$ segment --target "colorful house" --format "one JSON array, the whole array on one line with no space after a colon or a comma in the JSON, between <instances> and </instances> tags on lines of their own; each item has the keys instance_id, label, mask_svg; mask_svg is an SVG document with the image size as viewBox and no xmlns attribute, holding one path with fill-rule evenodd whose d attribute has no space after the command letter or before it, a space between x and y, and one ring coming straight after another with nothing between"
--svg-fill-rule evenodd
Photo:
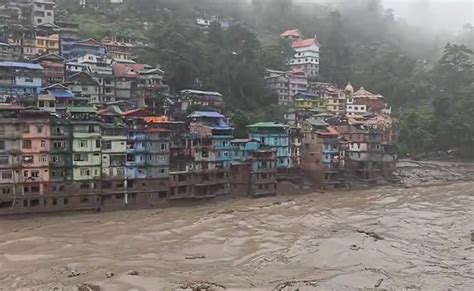
<instances>
[{"instance_id":1,"label":"colorful house","mask_svg":"<svg viewBox=\"0 0 474 291\"><path fill-rule=\"evenodd\" d=\"M41 65L32 63L4 61L0 63L0 79L2 80L0 83L0 101L6 102L12 99L20 99L25 97L34 96L38 94L42 86L42 74L43 68Z\"/></svg>"},{"instance_id":2,"label":"colorful house","mask_svg":"<svg viewBox=\"0 0 474 291\"><path fill-rule=\"evenodd\" d=\"M289 126L276 122L260 122L248 126L250 132L249 135L250 138L259 141L263 145L268 147L276 152L276 162L278 170L287 170L290 164L289 135Z\"/></svg>"}]
</instances>

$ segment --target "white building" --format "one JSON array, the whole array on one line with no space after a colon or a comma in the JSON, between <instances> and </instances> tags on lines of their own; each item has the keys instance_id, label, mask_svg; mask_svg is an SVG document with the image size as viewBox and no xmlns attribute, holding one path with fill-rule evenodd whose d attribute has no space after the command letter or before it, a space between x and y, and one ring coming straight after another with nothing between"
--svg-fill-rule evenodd
<instances>
[{"instance_id":1,"label":"white building","mask_svg":"<svg viewBox=\"0 0 474 291\"><path fill-rule=\"evenodd\" d=\"M315 77L319 75L320 51L320 44L317 38L315 36L314 38L304 39L298 39L292 42L292 46L295 51L294 56L290 60L289 64L292 70L301 70L305 71L308 77Z\"/></svg>"},{"instance_id":2,"label":"white building","mask_svg":"<svg viewBox=\"0 0 474 291\"><path fill-rule=\"evenodd\" d=\"M297 94L301 92L306 92L308 89L308 80L307 76L305 72L301 70L292 70L287 72L267 69L266 74L265 81L267 88L273 90L278 98L278 104L283 105L290 105L294 103L294 99Z\"/></svg>"}]
</instances>

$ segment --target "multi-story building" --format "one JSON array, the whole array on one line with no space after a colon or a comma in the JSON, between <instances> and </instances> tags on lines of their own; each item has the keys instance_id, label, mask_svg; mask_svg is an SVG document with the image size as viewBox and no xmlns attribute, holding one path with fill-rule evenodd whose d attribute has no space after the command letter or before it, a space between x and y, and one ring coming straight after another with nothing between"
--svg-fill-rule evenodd
<instances>
[{"instance_id":1,"label":"multi-story building","mask_svg":"<svg viewBox=\"0 0 474 291\"><path fill-rule=\"evenodd\" d=\"M274 151L261 145L258 141L250 139L235 139L231 141L232 149L232 164L229 179L231 186L231 193L235 195L240 195L244 194L256 197L276 194L277 184L276 175L277 171L276 164L276 155Z\"/></svg>"},{"instance_id":2,"label":"multi-story building","mask_svg":"<svg viewBox=\"0 0 474 291\"><path fill-rule=\"evenodd\" d=\"M82 40L83 41L78 41L72 44L69 51L69 59L76 58L83 56L87 54L90 54L98 56L105 56L106 52L106 47L102 43L91 38L90 39Z\"/></svg>"},{"instance_id":3,"label":"multi-story building","mask_svg":"<svg viewBox=\"0 0 474 291\"><path fill-rule=\"evenodd\" d=\"M301 165L303 173L310 178L317 184L325 187L332 186L337 186L341 183L340 176L340 168L338 132L335 129L325 122L319 119L313 118L309 118L304 122L303 127L304 132Z\"/></svg>"},{"instance_id":4,"label":"multi-story building","mask_svg":"<svg viewBox=\"0 0 474 291\"><path fill-rule=\"evenodd\" d=\"M260 122L248 126L249 130L249 138L259 141L263 145L268 147L272 150L276 152L276 165L279 172L286 172L289 167L290 161L289 126L276 122Z\"/></svg>"},{"instance_id":5,"label":"multi-story building","mask_svg":"<svg viewBox=\"0 0 474 291\"><path fill-rule=\"evenodd\" d=\"M314 78L319 75L320 45L319 41L315 36L314 38L302 39L297 39L292 42L292 47L295 51L294 56L290 59L289 63L290 67L294 70L303 70L307 74L308 78Z\"/></svg>"},{"instance_id":6,"label":"multi-story building","mask_svg":"<svg viewBox=\"0 0 474 291\"><path fill-rule=\"evenodd\" d=\"M191 155L194 159L191 166L191 170L195 184L193 190L193 197L210 197L228 194L230 190L228 177L231 164L231 146L230 142L233 137L233 130L227 123L223 115L216 112L194 112L187 117L190 121L188 145L191 150Z\"/></svg>"},{"instance_id":7,"label":"multi-story building","mask_svg":"<svg viewBox=\"0 0 474 291\"><path fill-rule=\"evenodd\" d=\"M224 109L223 95L218 92L214 92L195 90L182 90L177 96L177 102L175 103L179 105L178 111L185 112L194 106L209 108L211 108L217 111L220 111Z\"/></svg>"},{"instance_id":8,"label":"multi-story building","mask_svg":"<svg viewBox=\"0 0 474 291\"><path fill-rule=\"evenodd\" d=\"M51 23L46 23L48 24L43 24L35 27L35 51L36 55L53 54L60 55L59 34L59 27Z\"/></svg>"},{"instance_id":9,"label":"multi-story building","mask_svg":"<svg viewBox=\"0 0 474 291\"><path fill-rule=\"evenodd\" d=\"M169 170L170 136L169 131L161 128L147 128L145 132L146 136L146 142L145 146L146 150L146 173L147 177L146 188L149 192L152 203L154 203L162 199L167 199L169 192L169 179L170 175Z\"/></svg>"},{"instance_id":10,"label":"multi-story building","mask_svg":"<svg viewBox=\"0 0 474 291\"><path fill-rule=\"evenodd\" d=\"M63 84L68 87L73 93L77 97L87 99L91 103L99 103L100 100L99 95L100 87L99 82L92 77L89 73L83 72L79 72L68 77L66 82Z\"/></svg>"},{"instance_id":11,"label":"multi-story building","mask_svg":"<svg viewBox=\"0 0 474 291\"><path fill-rule=\"evenodd\" d=\"M290 104L294 104L295 100L295 97L300 93L306 92L308 88L308 76L306 72L302 70L298 70L294 69L290 71L289 71L287 75L288 75L289 88L289 98Z\"/></svg>"},{"instance_id":12,"label":"multi-story building","mask_svg":"<svg viewBox=\"0 0 474 291\"><path fill-rule=\"evenodd\" d=\"M164 71L158 68L154 68L145 66L143 69L138 71L139 74L135 90L135 96L133 96L136 101L136 106L140 108L146 107L151 108L157 108L161 99L161 94L167 93L168 87L163 84L163 79Z\"/></svg>"},{"instance_id":13,"label":"multi-story building","mask_svg":"<svg viewBox=\"0 0 474 291\"><path fill-rule=\"evenodd\" d=\"M50 128L50 116L48 112L34 109L29 110L25 109L20 112L18 121L20 123L22 135L21 146L21 172L20 182L23 188L21 193L23 196L36 197L42 196L49 193L49 183L50 179L49 174L50 150L50 139L51 135ZM30 206L37 203L30 199Z\"/></svg>"},{"instance_id":14,"label":"multi-story building","mask_svg":"<svg viewBox=\"0 0 474 291\"><path fill-rule=\"evenodd\" d=\"M6 102L10 100L31 96L36 96L39 92L42 85L42 75L43 67L38 64L19 62L4 61L0 63L0 101Z\"/></svg>"},{"instance_id":15,"label":"multi-story building","mask_svg":"<svg viewBox=\"0 0 474 291\"><path fill-rule=\"evenodd\" d=\"M265 84L268 90L272 91L271 93L275 95L278 99L278 104L283 105L288 105L291 103L289 97L289 81L287 73L283 71L274 70L266 69Z\"/></svg>"},{"instance_id":16,"label":"multi-story building","mask_svg":"<svg viewBox=\"0 0 474 291\"><path fill-rule=\"evenodd\" d=\"M74 183L80 184L80 188L83 193L89 195L98 195L98 182L102 176L101 168L102 164L101 149L101 137L100 123L97 118L96 109L92 107L69 107L66 113L72 125L72 167L72 176Z\"/></svg>"},{"instance_id":17,"label":"multi-story building","mask_svg":"<svg viewBox=\"0 0 474 291\"><path fill-rule=\"evenodd\" d=\"M42 82L43 88L54 84L62 83L64 80L64 71L65 67L64 62L64 58L56 54L46 54L32 60L32 61L39 64L43 67Z\"/></svg>"},{"instance_id":18,"label":"multi-story building","mask_svg":"<svg viewBox=\"0 0 474 291\"><path fill-rule=\"evenodd\" d=\"M294 105L295 109L299 111L314 110L318 110L325 111L326 109L326 105L325 101L320 98L317 94L305 92L299 92L299 93L295 95L295 101Z\"/></svg>"},{"instance_id":19,"label":"multi-story building","mask_svg":"<svg viewBox=\"0 0 474 291\"><path fill-rule=\"evenodd\" d=\"M37 26L45 24L54 24L54 14L55 2L51 0L32 0L31 2L32 6L32 10L31 17L32 25Z\"/></svg>"},{"instance_id":20,"label":"multi-story building","mask_svg":"<svg viewBox=\"0 0 474 291\"><path fill-rule=\"evenodd\" d=\"M118 63L133 63L132 54L135 48L135 45L131 43L130 39L126 39L118 36L115 36L111 38L106 38L102 40L102 44L106 47L107 57Z\"/></svg>"},{"instance_id":21,"label":"multi-story building","mask_svg":"<svg viewBox=\"0 0 474 291\"><path fill-rule=\"evenodd\" d=\"M0 61L8 60L12 60L16 59L16 55L14 54L11 46L7 43L1 42L1 38L0 41Z\"/></svg>"},{"instance_id":22,"label":"multi-story building","mask_svg":"<svg viewBox=\"0 0 474 291\"><path fill-rule=\"evenodd\" d=\"M59 40L60 38L60 54L65 60L69 60L71 58L70 54L73 44L80 40L78 35L79 29L79 24L77 23L65 21L56 21L55 24L59 27L60 31Z\"/></svg>"},{"instance_id":23,"label":"multi-story building","mask_svg":"<svg viewBox=\"0 0 474 291\"><path fill-rule=\"evenodd\" d=\"M0 104L0 211L4 212L15 207L19 208L23 206L22 195L22 184L20 183L21 175L20 171L21 167L21 146L22 132L18 116L22 107L11 104Z\"/></svg>"},{"instance_id":24,"label":"multi-story building","mask_svg":"<svg viewBox=\"0 0 474 291\"><path fill-rule=\"evenodd\" d=\"M67 194L67 190L71 190L70 184L71 185L73 181L72 176L72 161L73 157L72 150L72 125L68 120L56 117L52 117L51 121L50 130L51 134L50 143L50 194L55 196L58 195L63 195Z\"/></svg>"}]
</instances>

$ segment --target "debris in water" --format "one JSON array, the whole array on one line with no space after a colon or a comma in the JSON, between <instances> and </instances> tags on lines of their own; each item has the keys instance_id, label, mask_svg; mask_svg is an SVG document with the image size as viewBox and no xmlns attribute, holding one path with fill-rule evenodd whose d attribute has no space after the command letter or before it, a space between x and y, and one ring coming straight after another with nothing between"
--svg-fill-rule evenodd
<instances>
[{"instance_id":1,"label":"debris in water","mask_svg":"<svg viewBox=\"0 0 474 291\"><path fill-rule=\"evenodd\" d=\"M471 242L474 242L474 230L471 230Z\"/></svg>"},{"instance_id":2,"label":"debris in water","mask_svg":"<svg viewBox=\"0 0 474 291\"><path fill-rule=\"evenodd\" d=\"M200 259L204 259L206 258L205 255L188 255L190 256L185 256L185 259L189 260Z\"/></svg>"},{"instance_id":3,"label":"debris in water","mask_svg":"<svg viewBox=\"0 0 474 291\"><path fill-rule=\"evenodd\" d=\"M87 284L81 284L77 285L77 290L80 291L99 291L101 290L99 286L86 283Z\"/></svg>"},{"instance_id":4,"label":"debris in water","mask_svg":"<svg viewBox=\"0 0 474 291\"><path fill-rule=\"evenodd\" d=\"M190 290L195 291L217 291L224 290L227 288L224 286L216 283L204 282L186 282L188 283L179 284L178 289Z\"/></svg>"},{"instance_id":5,"label":"debris in water","mask_svg":"<svg viewBox=\"0 0 474 291\"><path fill-rule=\"evenodd\" d=\"M114 273L112 272L106 272L105 274L107 278L110 278L114 276Z\"/></svg>"},{"instance_id":6,"label":"debris in water","mask_svg":"<svg viewBox=\"0 0 474 291\"><path fill-rule=\"evenodd\" d=\"M68 273L68 277L76 277L80 275L81 275L81 273L75 270L71 270L69 274Z\"/></svg>"},{"instance_id":7,"label":"debris in water","mask_svg":"<svg viewBox=\"0 0 474 291\"><path fill-rule=\"evenodd\" d=\"M380 279L379 279L375 285L376 288L380 287L384 279L382 278Z\"/></svg>"},{"instance_id":8,"label":"debris in water","mask_svg":"<svg viewBox=\"0 0 474 291\"><path fill-rule=\"evenodd\" d=\"M362 248L354 244L350 246L350 249L353 250L359 250Z\"/></svg>"},{"instance_id":9,"label":"debris in water","mask_svg":"<svg viewBox=\"0 0 474 291\"><path fill-rule=\"evenodd\" d=\"M137 276L140 274L135 270L131 270L129 271L125 274L132 276Z\"/></svg>"},{"instance_id":10,"label":"debris in water","mask_svg":"<svg viewBox=\"0 0 474 291\"><path fill-rule=\"evenodd\" d=\"M359 233L362 233L367 235L373 238L377 241L378 240L384 240L384 238L378 234L374 232L370 232L361 230L355 230Z\"/></svg>"}]
</instances>

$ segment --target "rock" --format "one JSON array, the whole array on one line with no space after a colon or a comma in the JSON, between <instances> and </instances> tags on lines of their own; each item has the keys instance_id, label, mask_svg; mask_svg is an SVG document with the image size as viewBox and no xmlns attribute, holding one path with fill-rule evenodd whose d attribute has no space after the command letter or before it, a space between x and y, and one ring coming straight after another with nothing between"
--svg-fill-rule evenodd
<instances>
[{"instance_id":1,"label":"rock","mask_svg":"<svg viewBox=\"0 0 474 291\"><path fill-rule=\"evenodd\" d=\"M471 236L471 242L474 242L474 230L471 230L471 234L470 232Z\"/></svg>"},{"instance_id":2,"label":"rock","mask_svg":"<svg viewBox=\"0 0 474 291\"><path fill-rule=\"evenodd\" d=\"M382 285L383 279L384 278L382 278L378 280L374 287L378 288L379 286L380 288L381 283Z\"/></svg>"},{"instance_id":3,"label":"rock","mask_svg":"<svg viewBox=\"0 0 474 291\"><path fill-rule=\"evenodd\" d=\"M99 291L101 290L99 286L90 284L85 283L87 284L80 284L76 286L78 291Z\"/></svg>"},{"instance_id":4,"label":"rock","mask_svg":"<svg viewBox=\"0 0 474 291\"><path fill-rule=\"evenodd\" d=\"M350 249L353 250L359 250L362 248L357 246L357 245L354 244L350 246Z\"/></svg>"},{"instance_id":5,"label":"rock","mask_svg":"<svg viewBox=\"0 0 474 291\"><path fill-rule=\"evenodd\" d=\"M110 278L114 276L114 273L112 272L106 272L105 274L107 278Z\"/></svg>"},{"instance_id":6,"label":"rock","mask_svg":"<svg viewBox=\"0 0 474 291\"><path fill-rule=\"evenodd\" d=\"M125 274L132 276L137 276L140 274L135 270L131 270L129 271Z\"/></svg>"}]
</instances>

